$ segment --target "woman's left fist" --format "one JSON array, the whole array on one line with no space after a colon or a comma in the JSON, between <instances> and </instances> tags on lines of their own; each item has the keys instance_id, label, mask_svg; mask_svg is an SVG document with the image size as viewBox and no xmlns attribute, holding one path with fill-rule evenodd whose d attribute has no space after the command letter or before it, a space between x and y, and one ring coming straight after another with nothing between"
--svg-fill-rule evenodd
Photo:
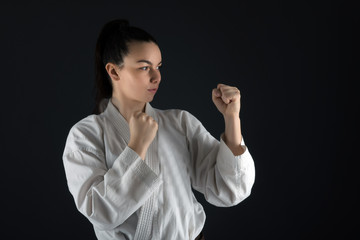
<instances>
[{"instance_id":1,"label":"woman's left fist","mask_svg":"<svg viewBox=\"0 0 360 240\"><path fill-rule=\"evenodd\" d=\"M217 84L217 88L213 89L212 94L212 99L214 103L217 108L223 115L225 117L239 116L240 110L240 97L241 99L240 91L235 87L230 86L222 84Z\"/></svg>"}]
</instances>

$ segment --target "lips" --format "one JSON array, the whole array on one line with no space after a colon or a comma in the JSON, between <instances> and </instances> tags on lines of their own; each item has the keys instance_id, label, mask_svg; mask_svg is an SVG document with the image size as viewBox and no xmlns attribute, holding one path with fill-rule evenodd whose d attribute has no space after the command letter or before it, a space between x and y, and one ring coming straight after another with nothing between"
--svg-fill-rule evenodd
<instances>
[{"instance_id":1,"label":"lips","mask_svg":"<svg viewBox=\"0 0 360 240\"><path fill-rule=\"evenodd\" d=\"M147 90L152 93L156 93L157 89L158 88L152 88Z\"/></svg>"}]
</instances>

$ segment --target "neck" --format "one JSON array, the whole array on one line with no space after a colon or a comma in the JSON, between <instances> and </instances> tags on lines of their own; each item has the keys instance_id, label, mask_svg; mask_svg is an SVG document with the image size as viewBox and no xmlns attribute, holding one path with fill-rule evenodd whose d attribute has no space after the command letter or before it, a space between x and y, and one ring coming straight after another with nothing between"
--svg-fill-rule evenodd
<instances>
[{"instance_id":1,"label":"neck","mask_svg":"<svg viewBox=\"0 0 360 240\"><path fill-rule=\"evenodd\" d=\"M146 103L135 101L127 100L113 94L111 100L114 105L125 119L128 123L133 114L136 112L140 111L144 112Z\"/></svg>"}]
</instances>

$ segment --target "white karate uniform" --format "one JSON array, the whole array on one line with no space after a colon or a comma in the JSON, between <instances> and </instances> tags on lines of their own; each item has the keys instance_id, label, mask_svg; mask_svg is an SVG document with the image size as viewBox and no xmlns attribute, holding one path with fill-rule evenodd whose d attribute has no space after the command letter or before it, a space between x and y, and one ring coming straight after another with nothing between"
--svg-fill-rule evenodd
<instances>
[{"instance_id":1,"label":"white karate uniform","mask_svg":"<svg viewBox=\"0 0 360 240\"><path fill-rule=\"evenodd\" d=\"M255 178L254 162L246 146L246 152L239 156L235 156L220 137L220 142L212 137L198 120L188 112L181 110L160 110L152 108L150 104L146 104L145 112L157 121L159 128L157 134L147 152L145 161L141 159L137 153L127 146L130 136L128 124L110 100L104 112L98 115L90 115L73 126L68 136L63 156L63 161L69 189L74 198L77 209L93 224L97 238L101 240L118 239L159 239L174 240L195 239L202 229L205 222L205 213L202 206L193 195L192 188L204 194L207 201L215 206L232 206L238 204L250 194Z\"/></svg>"}]
</instances>

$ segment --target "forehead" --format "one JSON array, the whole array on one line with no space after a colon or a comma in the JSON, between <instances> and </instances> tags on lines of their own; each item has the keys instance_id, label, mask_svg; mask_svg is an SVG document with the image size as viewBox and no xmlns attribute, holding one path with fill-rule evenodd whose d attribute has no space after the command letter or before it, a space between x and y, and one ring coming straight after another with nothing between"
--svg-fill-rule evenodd
<instances>
[{"instance_id":1,"label":"forehead","mask_svg":"<svg viewBox=\"0 0 360 240\"><path fill-rule=\"evenodd\" d=\"M159 48L155 43L151 42L142 42L137 41L133 42L130 42L128 45L129 51L128 55L124 58L124 61L128 60L132 61L136 61L144 59L152 62L156 62L157 63L161 61L161 53Z\"/></svg>"}]
</instances>

